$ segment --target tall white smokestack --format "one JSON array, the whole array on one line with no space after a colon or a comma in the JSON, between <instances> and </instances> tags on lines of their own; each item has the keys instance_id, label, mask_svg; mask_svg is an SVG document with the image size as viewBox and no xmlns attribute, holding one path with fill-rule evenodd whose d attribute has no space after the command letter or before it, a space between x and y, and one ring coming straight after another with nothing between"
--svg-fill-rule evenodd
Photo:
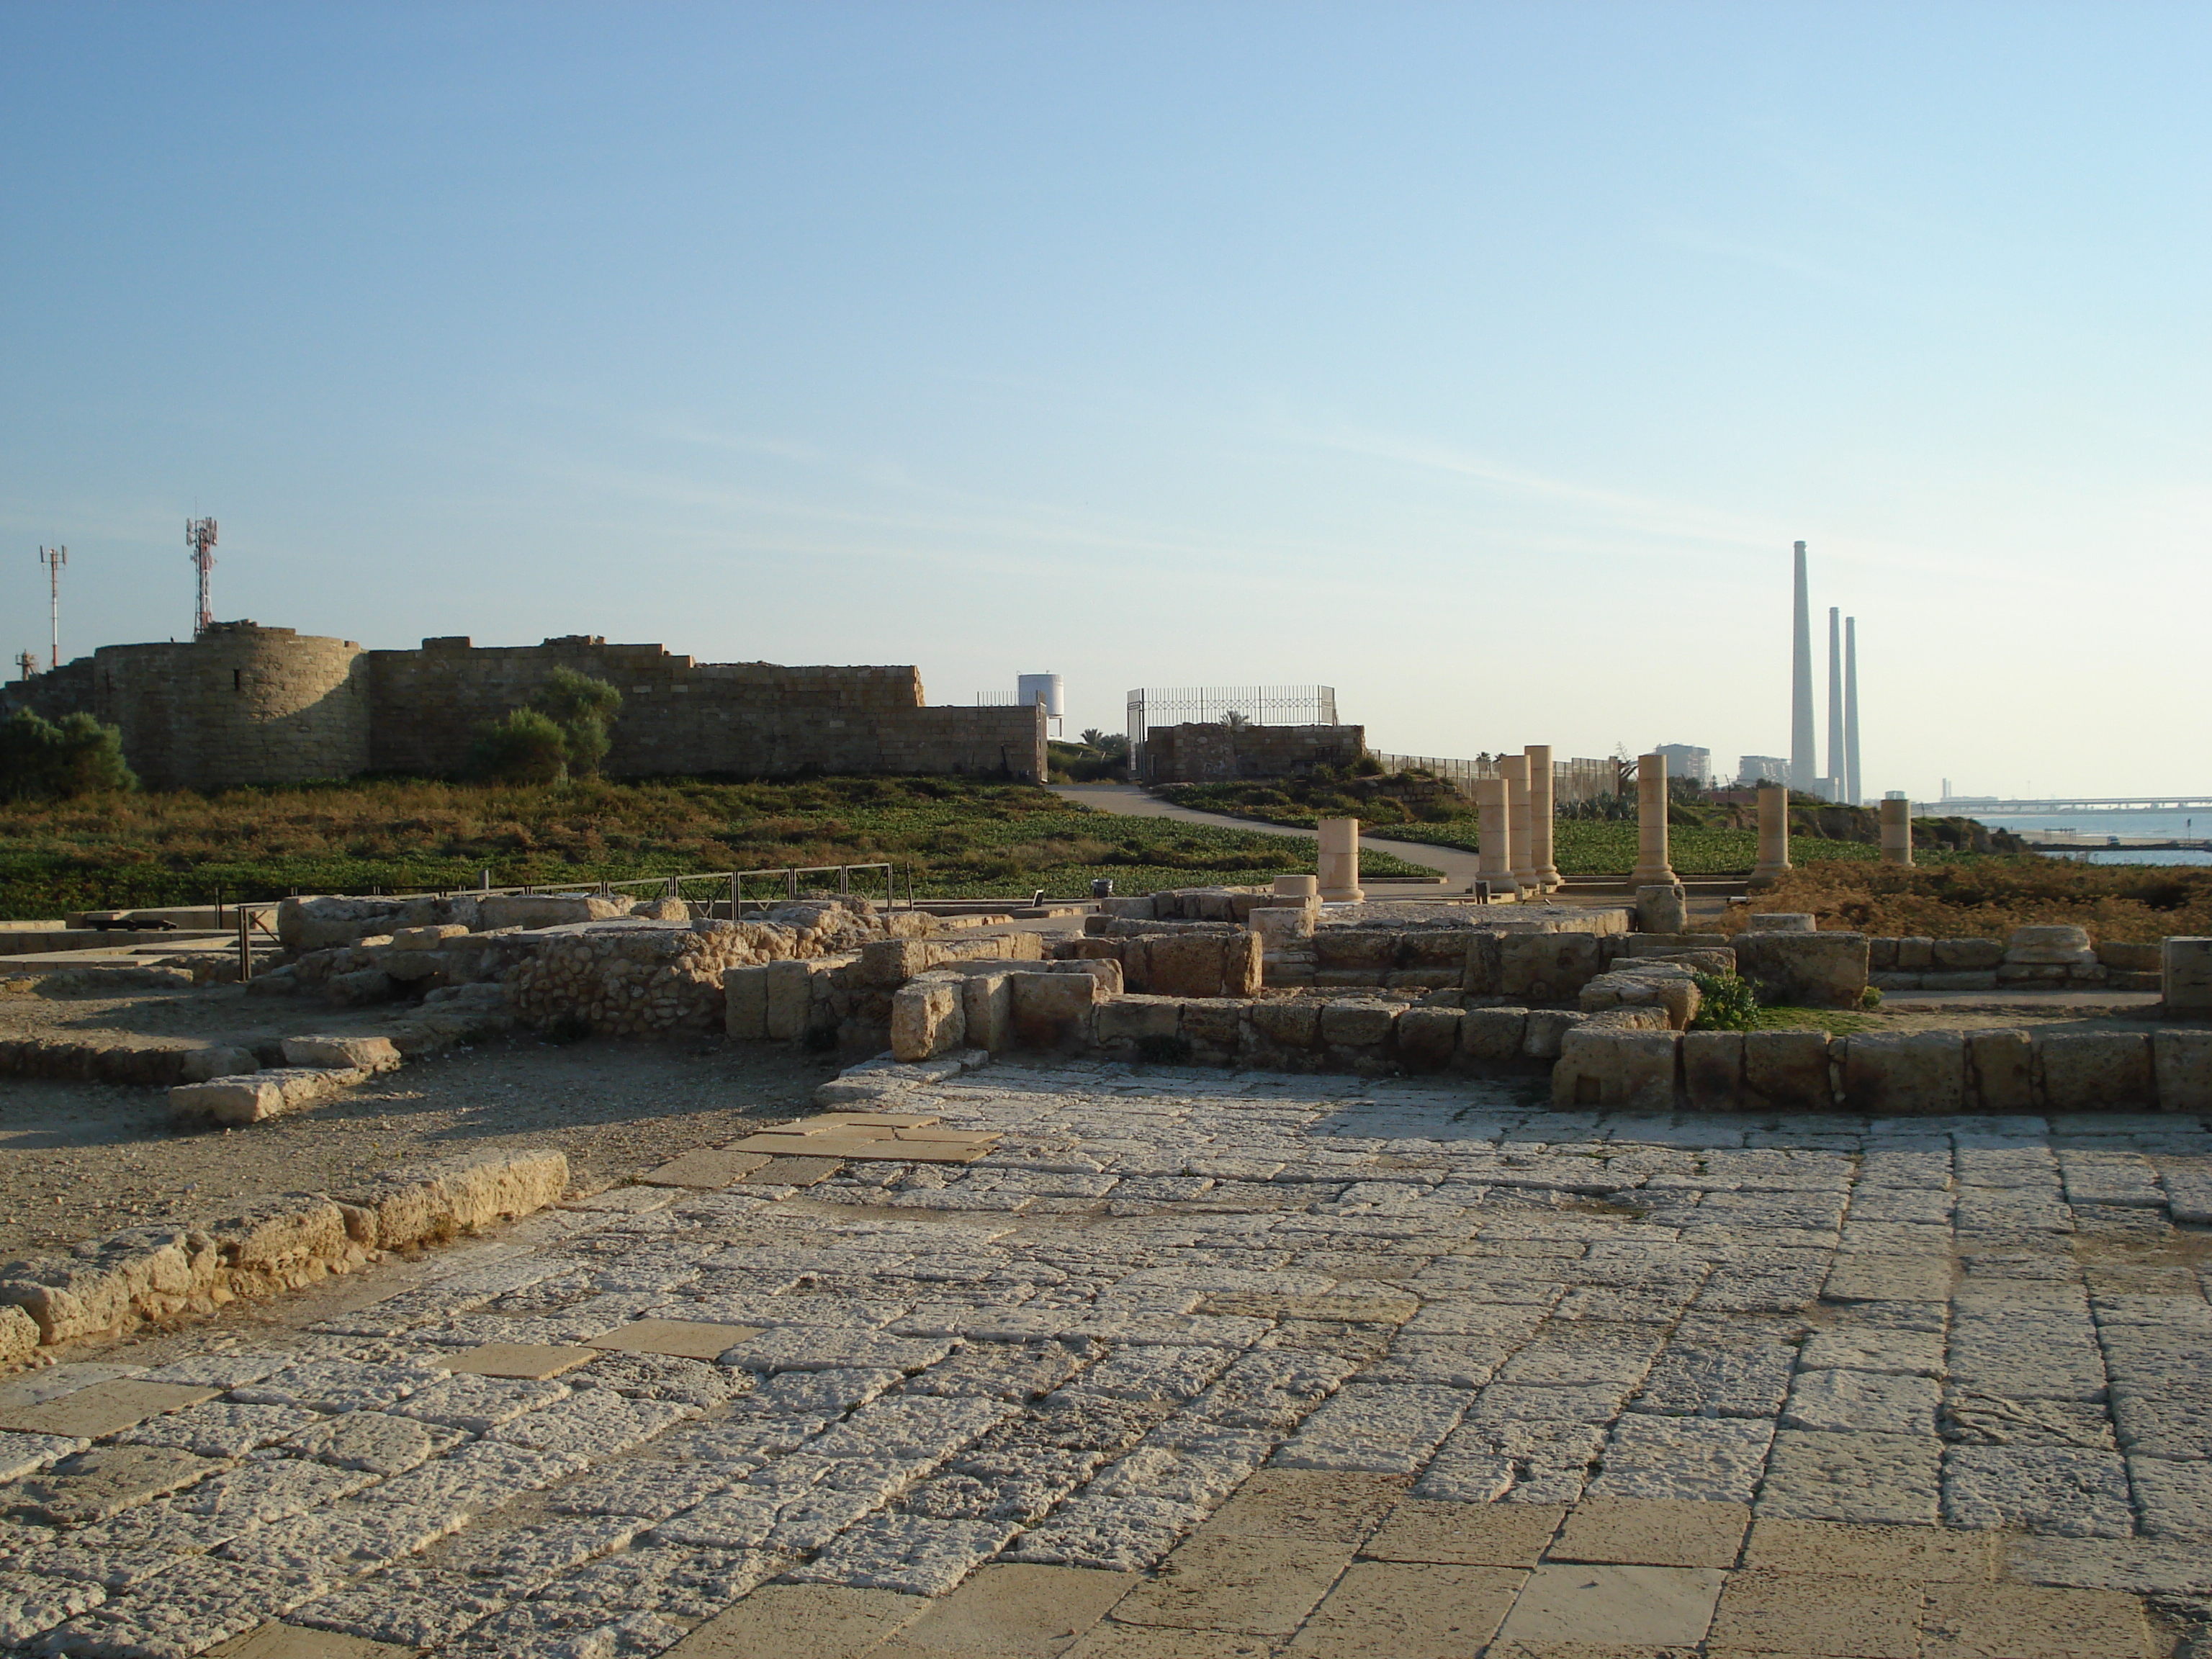
<instances>
[{"instance_id":1,"label":"tall white smokestack","mask_svg":"<svg viewBox=\"0 0 2212 1659\"><path fill-rule=\"evenodd\" d=\"M1790 787L1805 793L1815 790L1818 769L1815 744L1812 657L1806 543L1795 543L1795 563L1791 733L1789 782Z\"/></svg>"},{"instance_id":2,"label":"tall white smokestack","mask_svg":"<svg viewBox=\"0 0 2212 1659\"><path fill-rule=\"evenodd\" d=\"M1861 775L1859 720L1856 651L1856 618L1847 617L1844 621L1844 674L1846 770L1847 799L1850 805L1861 805L1863 800Z\"/></svg>"},{"instance_id":3,"label":"tall white smokestack","mask_svg":"<svg viewBox=\"0 0 2212 1659\"><path fill-rule=\"evenodd\" d=\"M1831 799L1842 800L1847 773L1845 722L1840 613L1839 607L1829 608L1829 659L1828 714L1826 793Z\"/></svg>"}]
</instances>

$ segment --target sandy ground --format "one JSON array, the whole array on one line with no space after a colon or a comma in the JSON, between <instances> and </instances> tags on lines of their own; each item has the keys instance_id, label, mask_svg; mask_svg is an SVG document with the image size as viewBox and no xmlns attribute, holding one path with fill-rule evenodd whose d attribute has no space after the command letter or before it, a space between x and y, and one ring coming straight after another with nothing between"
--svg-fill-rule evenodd
<instances>
[{"instance_id":1,"label":"sandy ground","mask_svg":"<svg viewBox=\"0 0 2212 1659\"><path fill-rule=\"evenodd\" d=\"M836 1063L780 1045L732 1045L718 1037L667 1043L587 1042L556 1048L526 1034L427 1059L312 1112L239 1130L177 1129L160 1089L0 1077L0 1255L53 1249L125 1226L216 1219L240 1199L288 1191L330 1189L368 1172L419 1159L524 1146L555 1146L568 1155L579 1188L589 1191L652 1167L685 1150L740 1134L750 1120L795 1115ZM109 1000L0 998L0 1036L77 1036L98 1028L236 1040L337 1030L377 1030L379 1010L341 1015L315 1005L216 992Z\"/></svg>"}]
</instances>

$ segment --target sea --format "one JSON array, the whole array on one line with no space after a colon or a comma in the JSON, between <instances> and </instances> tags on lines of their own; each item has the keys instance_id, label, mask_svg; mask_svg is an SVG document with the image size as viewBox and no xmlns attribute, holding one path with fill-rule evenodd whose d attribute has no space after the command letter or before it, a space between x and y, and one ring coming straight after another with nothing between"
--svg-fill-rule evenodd
<instances>
[{"instance_id":1,"label":"sea","mask_svg":"<svg viewBox=\"0 0 2212 1659\"><path fill-rule=\"evenodd\" d=\"M2099 864L2173 865L2212 865L2212 851L2190 848L2167 850L2096 845L2109 837L2212 841L2212 810L2187 812L2142 810L2110 810L2034 815L1975 815L1985 825L2017 832L2076 831L2085 844L2078 850L2069 848L2046 854Z\"/></svg>"}]
</instances>

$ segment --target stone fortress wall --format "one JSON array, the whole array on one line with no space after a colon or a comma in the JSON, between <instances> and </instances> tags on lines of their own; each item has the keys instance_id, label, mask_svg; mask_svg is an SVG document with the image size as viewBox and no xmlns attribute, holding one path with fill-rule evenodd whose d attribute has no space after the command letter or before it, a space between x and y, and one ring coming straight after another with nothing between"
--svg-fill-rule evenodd
<instances>
[{"instance_id":1,"label":"stone fortress wall","mask_svg":"<svg viewBox=\"0 0 2212 1659\"><path fill-rule=\"evenodd\" d=\"M558 666L613 683L624 695L605 768L614 776L720 774L768 777L802 772L968 774L1040 780L1045 774L1045 718L1034 706L927 707L918 670L911 666L786 666L764 663L703 664L656 645L611 645L599 636L567 636L532 647L475 647L466 637L426 640L420 650L365 650L356 643L245 622L218 624L193 641L106 647L64 669L9 688L7 702L56 719L82 708L120 728L128 763L151 787L208 787L354 775L367 771L449 775L464 769L477 726L527 703Z\"/></svg>"}]
</instances>

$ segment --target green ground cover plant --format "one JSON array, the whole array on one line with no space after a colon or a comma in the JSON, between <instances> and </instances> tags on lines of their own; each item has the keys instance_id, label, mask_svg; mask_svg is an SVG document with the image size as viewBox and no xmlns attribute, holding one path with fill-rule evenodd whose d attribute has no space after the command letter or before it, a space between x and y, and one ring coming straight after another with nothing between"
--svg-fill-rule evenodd
<instances>
[{"instance_id":1,"label":"green ground cover plant","mask_svg":"<svg viewBox=\"0 0 2212 1659\"><path fill-rule=\"evenodd\" d=\"M473 884L488 866L495 885L626 878L701 871L890 861L914 874L916 896L1087 896L1093 877L1110 877L1124 894L1181 885L1257 884L1277 873L1313 873L1313 846L1255 831L1104 814L1036 787L932 777L835 777L775 783L678 780L516 785L376 779L217 793L148 793L0 805L0 918L48 918L72 909L207 903L219 887L228 899ZM1365 861L1370 874L1434 874L1376 854Z\"/></svg>"}]
</instances>

